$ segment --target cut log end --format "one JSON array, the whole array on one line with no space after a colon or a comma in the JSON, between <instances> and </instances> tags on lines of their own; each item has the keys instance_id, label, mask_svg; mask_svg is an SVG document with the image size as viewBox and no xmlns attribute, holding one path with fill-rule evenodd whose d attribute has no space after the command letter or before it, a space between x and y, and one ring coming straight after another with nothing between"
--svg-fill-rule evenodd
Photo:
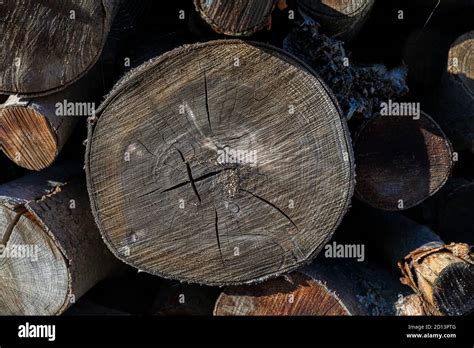
<instances>
[{"instance_id":1,"label":"cut log end","mask_svg":"<svg viewBox=\"0 0 474 348\"><path fill-rule=\"evenodd\" d=\"M172 51L137 70L112 93L89 139L87 174L93 209L106 242L119 258L144 271L174 279L211 285L229 285L255 282L290 271L312 259L332 234L349 205L353 184L353 162L344 121L333 100L321 82L289 56L274 48L230 40L188 46Z\"/></svg>"},{"instance_id":2,"label":"cut log end","mask_svg":"<svg viewBox=\"0 0 474 348\"><path fill-rule=\"evenodd\" d=\"M474 264L462 262L458 262L449 265L442 270L434 284L433 289L433 298L436 305L444 315L474 315Z\"/></svg>"},{"instance_id":3,"label":"cut log end","mask_svg":"<svg viewBox=\"0 0 474 348\"><path fill-rule=\"evenodd\" d=\"M16 106L14 107L6 107L0 110L0 141L2 149L7 156L18 165L29 170L41 170L51 165L56 158L59 151L57 137L46 118L38 112L32 109L25 107Z\"/></svg>"},{"instance_id":4,"label":"cut log end","mask_svg":"<svg viewBox=\"0 0 474 348\"><path fill-rule=\"evenodd\" d=\"M354 142L357 175L356 196L376 208L393 211L407 209L420 203L440 189L446 183L452 168L452 148L447 138L439 127L428 115L421 113L419 120L404 116L379 116L369 120L361 127Z\"/></svg>"},{"instance_id":5,"label":"cut log end","mask_svg":"<svg viewBox=\"0 0 474 348\"><path fill-rule=\"evenodd\" d=\"M16 222L15 217L19 214L0 205L0 236L6 245L2 245L0 261L0 277L2 284L2 296L0 296L0 312L4 315L53 315L61 312L67 305L70 286L69 281L69 274L66 261L56 244L29 213L23 213ZM13 228L8 236L4 235L9 228Z\"/></svg>"},{"instance_id":6,"label":"cut log end","mask_svg":"<svg viewBox=\"0 0 474 348\"><path fill-rule=\"evenodd\" d=\"M328 316L350 315L349 311L335 293L331 291L322 284L303 274L297 273L292 275L271 280L257 285L233 287L225 290L218 299L214 312L215 316L294 316L305 315Z\"/></svg>"},{"instance_id":7,"label":"cut log end","mask_svg":"<svg viewBox=\"0 0 474 348\"><path fill-rule=\"evenodd\" d=\"M18 1L6 1L1 4L0 19L0 45L2 52L2 58L0 62L0 92L7 94L16 94L34 96L45 95L64 88L76 81L86 73L98 59L101 53L115 13L121 1L99 1L93 0L71 1L39 1L34 3L24 0Z\"/></svg>"},{"instance_id":8,"label":"cut log end","mask_svg":"<svg viewBox=\"0 0 474 348\"><path fill-rule=\"evenodd\" d=\"M195 7L205 21L218 33L234 36L250 36L268 25L270 18L276 2L275 0L243 0L239 1L229 0L212 1L202 0L194 0Z\"/></svg>"}]
</instances>

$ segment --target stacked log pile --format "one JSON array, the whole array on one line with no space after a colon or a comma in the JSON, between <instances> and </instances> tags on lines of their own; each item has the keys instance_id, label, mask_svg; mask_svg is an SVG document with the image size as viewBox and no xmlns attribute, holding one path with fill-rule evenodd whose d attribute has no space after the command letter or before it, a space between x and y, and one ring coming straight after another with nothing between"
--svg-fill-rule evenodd
<instances>
[{"instance_id":1,"label":"stacked log pile","mask_svg":"<svg viewBox=\"0 0 474 348\"><path fill-rule=\"evenodd\" d=\"M474 313L473 199L473 119L474 43L472 23L459 16L459 29L443 30L442 21L455 10L471 8L463 1L428 9L414 4L402 6L387 0L390 12L373 0L182 0L171 3L134 0L67 0L59 2L18 0L0 3L0 204L0 315L206 315L226 316L285 315L337 316L342 315L468 315ZM368 49L382 21L403 37L389 51ZM431 57L418 57L426 49L435 52Z\"/></svg>"}]
</instances>

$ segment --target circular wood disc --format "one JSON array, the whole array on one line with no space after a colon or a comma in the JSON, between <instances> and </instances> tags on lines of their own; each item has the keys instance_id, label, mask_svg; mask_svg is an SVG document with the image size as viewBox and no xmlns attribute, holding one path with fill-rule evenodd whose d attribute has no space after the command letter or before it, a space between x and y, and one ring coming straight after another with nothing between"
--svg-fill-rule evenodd
<instances>
[{"instance_id":1,"label":"circular wood disc","mask_svg":"<svg viewBox=\"0 0 474 348\"><path fill-rule=\"evenodd\" d=\"M354 149L356 161L357 177L356 193L357 197L376 208L393 211L410 208L417 205L436 192L445 184L451 172L453 155L451 146L444 133L434 121L426 114L422 112L419 121L407 116L379 116L367 121L358 132L354 141Z\"/></svg>"},{"instance_id":2,"label":"circular wood disc","mask_svg":"<svg viewBox=\"0 0 474 348\"><path fill-rule=\"evenodd\" d=\"M268 22L275 5L275 0L221 0L217 1L199 0L194 1L197 10L201 16L216 32L228 35L237 36L248 36L262 29Z\"/></svg>"},{"instance_id":3,"label":"circular wood disc","mask_svg":"<svg viewBox=\"0 0 474 348\"><path fill-rule=\"evenodd\" d=\"M108 28L106 28L106 11L102 1L93 0L63 1L52 1L4 0L0 5L0 50L2 58L0 62L0 93L19 94L46 94L62 88L82 77L97 60L102 50Z\"/></svg>"},{"instance_id":4,"label":"circular wood disc","mask_svg":"<svg viewBox=\"0 0 474 348\"><path fill-rule=\"evenodd\" d=\"M333 291L329 290L325 285L303 274L297 273L291 275L291 281L285 278L279 278L270 280L260 284L248 286L229 287L221 294L216 303L214 311L214 315L219 316L304 316L308 315L315 316L333 316L350 315L349 311Z\"/></svg>"},{"instance_id":5,"label":"circular wood disc","mask_svg":"<svg viewBox=\"0 0 474 348\"><path fill-rule=\"evenodd\" d=\"M353 160L345 122L334 100L322 82L301 65L277 49L231 40L186 46L172 51L144 65L120 82L102 106L103 111L88 141L87 171L89 191L96 220L107 244L114 253L125 262L150 273L186 281L218 285L254 282L289 271L311 260L329 239L348 207L353 189Z\"/></svg>"},{"instance_id":6,"label":"circular wood disc","mask_svg":"<svg viewBox=\"0 0 474 348\"><path fill-rule=\"evenodd\" d=\"M474 30L459 37L451 47L449 52L448 67L448 72L462 83L467 93L474 99Z\"/></svg>"},{"instance_id":7,"label":"circular wood disc","mask_svg":"<svg viewBox=\"0 0 474 348\"><path fill-rule=\"evenodd\" d=\"M6 245L7 251L2 248L3 254L0 253L0 279L1 283L0 300L0 314L5 315L53 315L61 312L68 301L69 289L69 274L66 261L60 250L49 236L34 220L29 214L25 213L20 218ZM0 205L0 239L12 222L16 213Z\"/></svg>"}]
</instances>

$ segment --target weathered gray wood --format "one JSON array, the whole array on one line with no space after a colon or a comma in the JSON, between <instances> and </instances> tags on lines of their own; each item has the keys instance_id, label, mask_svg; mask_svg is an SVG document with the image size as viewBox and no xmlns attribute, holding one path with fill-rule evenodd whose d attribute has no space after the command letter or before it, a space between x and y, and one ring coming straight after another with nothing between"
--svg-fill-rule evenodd
<instances>
[{"instance_id":1,"label":"weathered gray wood","mask_svg":"<svg viewBox=\"0 0 474 348\"><path fill-rule=\"evenodd\" d=\"M443 128L457 149L466 149L474 153L474 31L471 31L458 38L451 46L447 59L447 68L442 78L439 94L437 101L437 108L433 110L433 115Z\"/></svg>"},{"instance_id":2,"label":"weathered gray wood","mask_svg":"<svg viewBox=\"0 0 474 348\"><path fill-rule=\"evenodd\" d=\"M308 16L320 23L324 32L330 35L333 35L345 41L351 40L355 37L367 18L374 3L374 0L298 0L297 3L304 16Z\"/></svg>"},{"instance_id":3,"label":"weathered gray wood","mask_svg":"<svg viewBox=\"0 0 474 348\"><path fill-rule=\"evenodd\" d=\"M269 25L271 18L271 14L275 6L276 0L194 0L196 9L204 20L218 33L234 36L249 36Z\"/></svg>"},{"instance_id":4,"label":"weathered gray wood","mask_svg":"<svg viewBox=\"0 0 474 348\"><path fill-rule=\"evenodd\" d=\"M218 316L243 316L255 315L286 316L307 315L326 316L349 315L395 315L395 305L400 295L406 295L407 291L399 282L395 274L371 262L360 263L352 260L335 259L327 260L318 260L311 265L291 274L259 284L247 286L231 287L226 288L219 298L214 309L214 314Z\"/></svg>"},{"instance_id":5,"label":"weathered gray wood","mask_svg":"<svg viewBox=\"0 0 474 348\"><path fill-rule=\"evenodd\" d=\"M409 116L377 116L365 122L360 128L355 136L354 143L357 176L356 197L376 208L393 211L407 209L417 205L438 191L445 183L450 175L453 164L453 155L450 142L436 123L426 114L421 112L419 120Z\"/></svg>"},{"instance_id":6,"label":"weathered gray wood","mask_svg":"<svg viewBox=\"0 0 474 348\"><path fill-rule=\"evenodd\" d=\"M80 165L65 164L39 173L33 173L9 183L0 186L0 234L2 241L2 250L0 261L0 315L59 315L89 289L113 270L116 261L102 242L92 217L83 179L80 175L82 170ZM27 251L22 255L17 255L20 249Z\"/></svg>"},{"instance_id":7,"label":"weathered gray wood","mask_svg":"<svg viewBox=\"0 0 474 348\"><path fill-rule=\"evenodd\" d=\"M15 94L34 96L49 94L62 89L79 79L90 69L99 58L114 17L120 4L120 0L74 0L60 1L44 0L38 1L20 0L18 1L3 1L0 5L0 67L0 93Z\"/></svg>"},{"instance_id":8,"label":"weathered gray wood","mask_svg":"<svg viewBox=\"0 0 474 348\"><path fill-rule=\"evenodd\" d=\"M300 63L276 48L231 40L186 46L172 51L142 66L118 83L101 108L98 122L90 126L86 163L89 191L96 220L108 246L123 261L147 272L175 279L212 285L247 283L261 280L290 271L312 259L330 237L347 209L351 196L354 182L352 156L345 122L331 95L321 81Z\"/></svg>"},{"instance_id":9,"label":"weathered gray wood","mask_svg":"<svg viewBox=\"0 0 474 348\"><path fill-rule=\"evenodd\" d=\"M420 225L399 214L373 210L359 217L364 221L367 232L383 257L394 267L398 266L403 276L402 282L410 287L423 298L426 305L425 308L430 314L459 315L471 314L474 309L474 298L472 294L474 290L474 256L467 244L459 243L452 243L448 245L437 235L426 226Z\"/></svg>"},{"instance_id":10,"label":"weathered gray wood","mask_svg":"<svg viewBox=\"0 0 474 348\"><path fill-rule=\"evenodd\" d=\"M79 121L84 121L94 113L95 101L100 99L103 93L100 70L96 67L80 80L63 90L47 96L35 98L23 98L16 95L12 95L2 103L0 103L0 148L11 160L21 167L31 170L41 170L49 166L54 162Z\"/></svg>"}]
</instances>

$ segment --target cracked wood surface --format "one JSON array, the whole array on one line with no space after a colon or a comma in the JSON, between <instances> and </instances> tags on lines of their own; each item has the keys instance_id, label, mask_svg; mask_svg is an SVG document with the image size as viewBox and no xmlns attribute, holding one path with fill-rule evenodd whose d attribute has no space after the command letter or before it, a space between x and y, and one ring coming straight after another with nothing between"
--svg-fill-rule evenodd
<instances>
[{"instance_id":1,"label":"cracked wood surface","mask_svg":"<svg viewBox=\"0 0 474 348\"><path fill-rule=\"evenodd\" d=\"M26 0L5 0L0 3L0 50L1 54L0 65L0 93L34 96L49 94L64 88L82 77L94 64L99 58L115 14L120 4L120 0L69 0L65 1L43 0L38 1Z\"/></svg>"},{"instance_id":2,"label":"cracked wood surface","mask_svg":"<svg viewBox=\"0 0 474 348\"><path fill-rule=\"evenodd\" d=\"M258 281L287 272L310 261L328 240L348 207L353 188L353 162L346 125L329 91L304 65L281 51L273 48L230 40L181 47L145 64L120 81L101 107L99 121L90 127L86 164L89 192L96 220L108 246L123 261L149 273L185 281L215 285L247 283ZM254 151L256 161L237 161L238 152L231 152L223 161L219 161L220 155L230 149L248 153Z\"/></svg>"},{"instance_id":3,"label":"cracked wood surface","mask_svg":"<svg viewBox=\"0 0 474 348\"><path fill-rule=\"evenodd\" d=\"M0 315L59 315L95 284L109 274L115 267L115 260L102 242L92 217L83 179L80 176L82 171L80 165L67 164L37 173L33 173L6 184L0 186L0 236L3 247L1 251L4 255L0 259ZM28 250L28 254L18 254L21 250Z\"/></svg>"}]
</instances>

